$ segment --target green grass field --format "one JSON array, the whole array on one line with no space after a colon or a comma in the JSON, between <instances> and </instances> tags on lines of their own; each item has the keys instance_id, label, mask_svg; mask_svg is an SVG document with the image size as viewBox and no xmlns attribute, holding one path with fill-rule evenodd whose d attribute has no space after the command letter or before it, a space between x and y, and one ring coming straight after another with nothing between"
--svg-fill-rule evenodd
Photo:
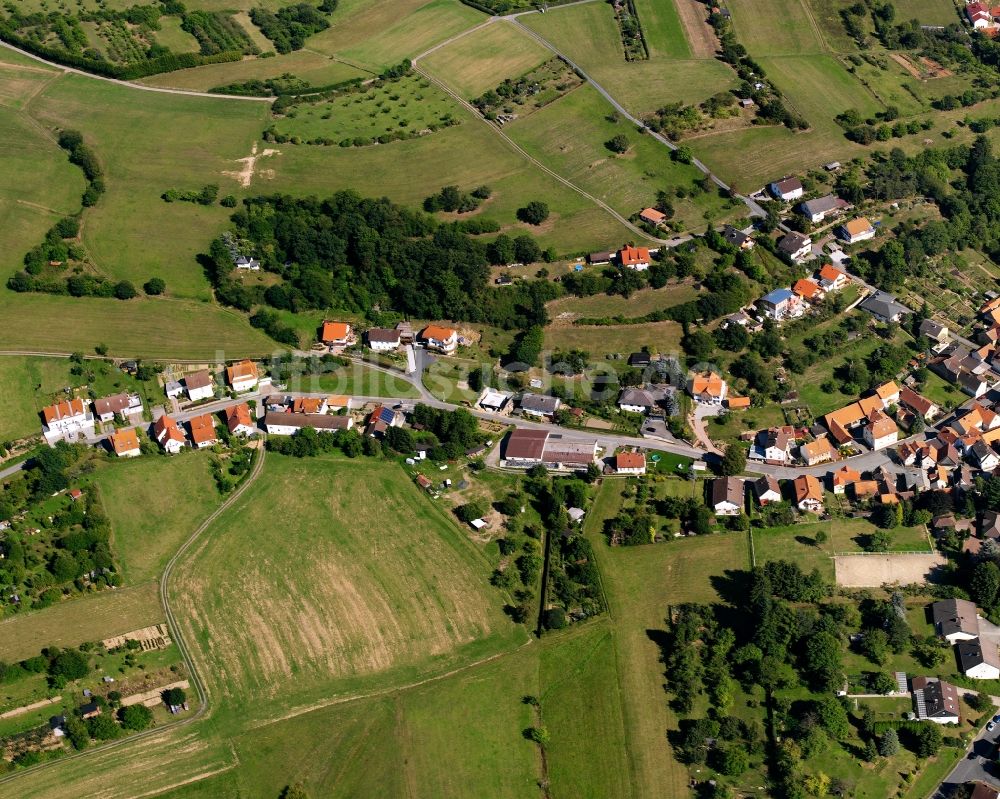
<instances>
[{"instance_id":1,"label":"green grass field","mask_svg":"<svg viewBox=\"0 0 1000 799\"><path fill-rule=\"evenodd\" d=\"M420 61L421 65L466 99L474 99L487 90L496 87L506 78L519 77L550 58L552 53L508 22L501 21L472 32L439 49Z\"/></svg>"},{"instance_id":2,"label":"green grass field","mask_svg":"<svg viewBox=\"0 0 1000 799\"><path fill-rule=\"evenodd\" d=\"M33 391L34 386L30 386L27 368L27 358L21 357L0 358L0 403L6 409L0 422L0 440L9 440L37 433L41 427Z\"/></svg>"},{"instance_id":3,"label":"green grass field","mask_svg":"<svg viewBox=\"0 0 1000 799\"><path fill-rule=\"evenodd\" d=\"M716 93L736 86L736 76L729 67L713 58L692 58L673 3L639 1L637 7L651 51L650 60L626 63L619 33L612 11L606 3L593 3L553 9L544 14L531 14L520 18L522 22L571 57L595 80L635 115L645 115L670 102L699 103Z\"/></svg>"},{"instance_id":4,"label":"green grass field","mask_svg":"<svg viewBox=\"0 0 1000 799\"><path fill-rule=\"evenodd\" d=\"M949 0L900 0L896 5L897 18L904 20L917 19L921 24L945 26L958 23L960 16L954 3Z\"/></svg>"},{"instance_id":5,"label":"green grass field","mask_svg":"<svg viewBox=\"0 0 1000 799\"><path fill-rule=\"evenodd\" d=\"M523 639L524 633L501 615L502 596L489 586L486 564L473 545L426 500L398 466L363 460L293 460L272 455L266 464L263 477L213 526L197 549L186 554L170 596L219 699L253 716L273 717L279 708L300 707L336 693L421 676L500 651ZM292 571L282 565L296 563Z\"/></svg>"},{"instance_id":6,"label":"green grass field","mask_svg":"<svg viewBox=\"0 0 1000 799\"><path fill-rule=\"evenodd\" d=\"M555 318L562 314L571 314L584 317L607 316L641 316L652 311L666 308L689 301L697 297L699 292L695 286L688 284L672 284L660 289L646 288L636 292L627 299L619 295L598 294L587 297L565 296L549 303L547 307L550 318Z\"/></svg>"},{"instance_id":7,"label":"green grass field","mask_svg":"<svg viewBox=\"0 0 1000 799\"><path fill-rule=\"evenodd\" d=\"M545 349L579 349L597 356L613 353L629 353L648 345L651 351L666 353L679 351L682 328L677 322L664 322L617 326L601 326L551 325L545 329Z\"/></svg>"},{"instance_id":8,"label":"green grass field","mask_svg":"<svg viewBox=\"0 0 1000 799\"><path fill-rule=\"evenodd\" d=\"M150 582L136 587L105 591L65 601L41 611L24 613L0 622L0 660L18 660L35 655L45 646L75 646L84 641L92 641L163 622L164 614L159 602L157 586Z\"/></svg>"},{"instance_id":9,"label":"green grass field","mask_svg":"<svg viewBox=\"0 0 1000 799\"><path fill-rule=\"evenodd\" d=\"M174 16L169 17L162 17L159 23L161 28L153 34L157 44L166 47L176 53L199 52L199 45L197 39L191 34L181 28L181 18Z\"/></svg>"},{"instance_id":10,"label":"green grass field","mask_svg":"<svg viewBox=\"0 0 1000 799\"><path fill-rule=\"evenodd\" d=\"M694 167L672 161L664 145L651 138L637 134L629 124L610 121L606 116L613 110L591 86L585 85L528 116L505 125L505 131L530 154L598 197L626 216L634 214L654 202L657 190L691 185L703 176ZM675 201L676 221L685 228L705 225L705 214L715 219L725 215L727 202L712 190L695 198ZM614 155L604 144L617 134L624 134L629 139L630 149L624 155Z\"/></svg>"},{"instance_id":11,"label":"green grass field","mask_svg":"<svg viewBox=\"0 0 1000 799\"><path fill-rule=\"evenodd\" d=\"M112 525L114 550L121 565L126 585L133 585L158 578L170 557L222 500L212 477L208 456L202 452L185 451L179 456L144 457L120 463L99 472L96 480L105 509Z\"/></svg>"},{"instance_id":12,"label":"green grass field","mask_svg":"<svg viewBox=\"0 0 1000 799\"><path fill-rule=\"evenodd\" d=\"M820 31L810 14L803 0L748 0L731 9L734 27L740 42L753 54L777 56L821 53L824 49Z\"/></svg>"}]
</instances>

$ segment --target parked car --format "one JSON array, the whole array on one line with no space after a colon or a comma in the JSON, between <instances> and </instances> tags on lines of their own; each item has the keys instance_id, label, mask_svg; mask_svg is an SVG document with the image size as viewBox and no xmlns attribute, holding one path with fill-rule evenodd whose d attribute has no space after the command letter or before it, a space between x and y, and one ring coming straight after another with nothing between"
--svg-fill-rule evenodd
<instances>
[{"instance_id":1,"label":"parked car","mask_svg":"<svg viewBox=\"0 0 1000 799\"><path fill-rule=\"evenodd\" d=\"M990 732L994 730L996 726L996 722L995 721L991 721L986 725L986 729L989 733Z\"/></svg>"}]
</instances>

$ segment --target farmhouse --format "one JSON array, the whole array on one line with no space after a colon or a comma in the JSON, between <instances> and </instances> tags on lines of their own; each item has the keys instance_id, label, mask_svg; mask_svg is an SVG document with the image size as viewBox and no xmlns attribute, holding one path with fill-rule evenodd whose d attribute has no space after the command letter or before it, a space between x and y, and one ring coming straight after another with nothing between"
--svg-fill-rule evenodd
<instances>
[{"instance_id":1,"label":"farmhouse","mask_svg":"<svg viewBox=\"0 0 1000 799\"><path fill-rule=\"evenodd\" d=\"M770 475L765 475L751 482L751 490L759 506L763 507L781 501L782 497L780 486L776 478Z\"/></svg>"},{"instance_id":2,"label":"farmhouse","mask_svg":"<svg viewBox=\"0 0 1000 799\"><path fill-rule=\"evenodd\" d=\"M807 465L811 466L835 460L838 458L838 451L825 435L799 447L799 456Z\"/></svg>"},{"instance_id":3,"label":"farmhouse","mask_svg":"<svg viewBox=\"0 0 1000 799\"><path fill-rule=\"evenodd\" d=\"M502 465L514 468L528 468L542 463L544 450L549 434L548 430L540 430L517 428L510 433L505 444Z\"/></svg>"},{"instance_id":4,"label":"farmhouse","mask_svg":"<svg viewBox=\"0 0 1000 799\"><path fill-rule=\"evenodd\" d=\"M365 337L369 348L375 352L387 352L392 351L398 348L400 344L400 333L397 329L371 328L366 332Z\"/></svg>"},{"instance_id":5,"label":"farmhouse","mask_svg":"<svg viewBox=\"0 0 1000 799\"><path fill-rule=\"evenodd\" d=\"M667 216L663 213L654 208L650 207L642 210L639 215L640 220L649 224L657 227L665 223Z\"/></svg>"},{"instance_id":6,"label":"farmhouse","mask_svg":"<svg viewBox=\"0 0 1000 799\"><path fill-rule=\"evenodd\" d=\"M185 376L184 381L185 387L190 401L194 402L200 400L210 398L214 396L214 386L211 374L208 370L202 370Z\"/></svg>"},{"instance_id":7,"label":"farmhouse","mask_svg":"<svg viewBox=\"0 0 1000 799\"><path fill-rule=\"evenodd\" d=\"M854 244L866 240L874 238L876 230L870 221L864 217L858 217L848 222L838 229L838 237L850 244Z\"/></svg>"},{"instance_id":8,"label":"farmhouse","mask_svg":"<svg viewBox=\"0 0 1000 799\"><path fill-rule=\"evenodd\" d=\"M805 201L800 206L800 211L812 223L822 222L826 217L836 215L851 207L850 204L833 194L829 194L821 198Z\"/></svg>"},{"instance_id":9,"label":"farmhouse","mask_svg":"<svg viewBox=\"0 0 1000 799\"><path fill-rule=\"evenodd\" d=\"M442 354L450 355L456 352L458 344L458 334L455 329L436 325L429 325L420 332L419 341L428 349L432 349Z\"/></svg>"},{"instance_id":10,"label":"farmhouse","mask_svg":"<svg viewBox=\"0 0 1000 799\"><path fill-rule=\"evenodd\" d=\"M157 419L153 426L153 430L154 438L167 454L177 454L185 446L185 438L181 430L174 419L164 414Z\"/></svg>"},{"instance_id":11,"label":"farmhouse","mask_svg":"<svg viewBox=\"0 0 1000 799\"><path fill-rule=\"evenodd\" d=\"M804 260L810 256L812 251L812 241L810 237L794 231L788 233L782 237L777 246L778 251L787 256L792 262L798 263Z\"/></svg>"},{"instance_id":12,"label":"farmhouse","mask_svg":"<svg viewBox=\"0 0 1000 799\"><path fill-rule=\"evenodd\" d=\"M725 381L715 372L709 371L694 375L690 378L688 386L690 395L700 404L711 405L721 405L727 394L728 387Z\"/></svg>"},{"instance_id":13,"label":"farmhouse","mask_svg":"<svg viewBox=\"0 0 1000 799\"><path fill-rule=\"evenodd\" d=\"M311 428L321 432L334 432L338 430L350 430L353 426L353 419L349 416L320 415L273 412L265 413L264 426L269 434L280 435L291 435L304 428Z\"/></svg>"},{"instance_id":14,"label":"farmhouse","mask_svg":"<svg viewBox=\"0 0 1000 799\"><path fill-rule=\"evenodd\" d=\"M780 288L772 291L759 300L758 304L764 314L778 321L788 318L793 318L801 315L802 311L801 298L788 289Z\"/></svg>"},{"instance_id":15,"label":"farmhouse","mask_svg":"<svg viewBox=\"0 0 1000 799\"><path fill-rule=\"evenodd\" d=\"M749 250L753 249L755 243L752 237L746 233L730 225L726 225L723 230L723 237L727 243L742 250Z\"/></svg>"},{"instance_id":16,"label":"farmhouse","mask_svg":"<svg viewBox=\"0 0 1000 799\"><path fill-rule=\"evenodd\" d=\"M824 290L829 291L839 290L845 286L849 280L846 273L829 264L821 266L817 276L819 284Z\"/></svg>"},{"instance_id":17,"label":"farmhouse","mask_svg":"<svg viewBox=\"0 0 1000 799\"><path fill-rule=\"evenodd\" d=\"M209 414L203 414L189 420L191 439L195 447L200 449L213 446L219 442L216 432L213 417Z\"/></svg>"},{"instance_id":18,"label":"farmhouse","mask_svg":"<svg viewBox=\"0 0 1000 799\"><path fill-rule=\"evenodd\" d=\"M251 390L257 386L258 382L258 370L256 364L252 361L248 360L244 360L234 364L226 369L227 382L235 392L240 393Z\"/></svg>"},{"instance_id":19,"label":"farmhouse","mask_svg":"<svg viewBox=\"0 0 1000 799\"><path fill-rule=\"evenodd\" d=\"M943 599L931 604L931 613L935 631L950 644L976 639L979 635L979 623L977 609L974 603L968 600L960 599Z\"/></svg>"},{"instance_id":20,"label":"farmhouse","mask_svg":"<svg viewBox=\"0 0 1000 799\"><path fill-rule=\"evenodd\" d=\"M1000 655L998 655L997 646L989 641L984 642L979 638L965 641L960 641L956 646L957 653L961 670L966 676L978 679L1000 679Z\"/></svg>"},{"instance_id":21,"label":"farmhouse","mask_svg":"<svg viewBox=\"0 0 1000 799\"><path fill-rule=\"evenodd\" d=\"M744 480L734 477L715 478L710 482L709 491L709 502L716 515L735 516L744 510L744 493L745 485Z\"/></svg>"},{"instance_id":22,"label":"farmhouse","mask_svg":"<svg viewBox=\"0 0 1000 799\"><path fill-rule=\"evenodd\" d=\"M65 400L44 408L42 412L45 428L49 431L62 433L76 431L93 424L93 417L88 412L84 399Z\"/></svg>"},{"instance_id":23,"label":"farmhouse","mask_svg":"<svg viewBox=\"0 0 1000 799\"><path fill-rule=\"evenodd\" d=\"M769 187L770 191L775 198L785 201L790 201L798 199L802 197L804 193L804 189L801 182L798 178L790 177L785 177L778 181L771 183Z\"/></svg>"},{"instance_id":24,"label":"farmhouse","mask_svg":"<svg viewBox=\"0 0 1000 799\"><path fill-rule=\"evenodd\" d=\"M249 407L247 403L240 403L236 405L228 407L225 411L225 416L227 427L230 433L234 435L246 437L254 434L256 429L251 416Z\"/></svg>"},{"instance_id":25,"label":"farmhouse","mask_svg":"<svg viewBox=\"0 0 1000 799\"><path fill-rule=\"evenodd\" d=\"M877 291L862 302L859 307L875 316L881 322L899 321L903 315L912 313L907 307L899 303L894 296L886 292Z\"/></svg>"},{"instance_id":26,"label":"farmhouse","mask_svg":"<svg viewBox=\"0 0 1000 799\"><path fill-rule=\"evenodd\" d=\"M809 512L820 513L824 510L822 486L818 479L811 475L801 475L793 481L794 500L800 510Z\"/></svg>"},{"instance_id":27,"label":"farmhouse","mask_svg":"<svg viewBox=\"0 0 1000 799\"><path fill-rule=\"evenodd\" d=\"M95 400L94 405L95 414L103 422L111 421L117 415L123 418L142 413L143 409L142 398L137 394L121 393Z\"/></svg>"},{"instance_id":28,"label":"farmhouse","mask_svg":"<svg viewBox=\"0 0 1000 799\"><path fill-rule=\"evenodd\" d=\"M138 457L141 453L140 446L137 434L135 428L127 428L115 432L110 435L109 439L113 450L118 457Z\"/></svg>"},{"instance_id":29,"label":"farmhouse","mask_svg":"<svg viewBox=\"0 0 1000 799\"><path fill-rule=\"evenodd\" d=\"M529 468L536 465L543 465L547 468L559 471L569 471L585 469L596 461L598 446L596 440L569 440L545 430L517 428L509 434L505 443L501 460L501 466L512 468Z\"/></svg>"},{"instance_id":30,"label":"farmhouse","mask_svg":"<svg viewBox=\"0 0 1000 799\"><path fill-rule=\"evenodd\" d=\"M615 457L615 472L618 474L626 474L641 475L646 473L646 458L644 453L634 452L620 452Z\"/></svg>"},{"instance_id":31,"label":"farmhouse","mask_svg":"<svg viewBox=\"0 0 1000 799\"><path fill-rule=\"evenodd\" d=\"M959 697L956 688L950 684L936 678L916 677L911 680L912 695L917 718L940 724L960 723Z\"/></svg>"},{"instance_id":32,"label":"farmhouse","mask_svg":"<svg viewBox=\"0 0 1000 799\"><path fill-rule=\"evenodd\" d=\"M618 260L621 267L632 269L638 271L644 271L648 269L650 265L650 248L627 246L618 251Z\"/></svg>"},{"instance_id":33,"label":"farmhouse","mask_svg":"<svg viewBox=\"0 0 1000 799\"><path fill-rule=\"evenodd\" d=\"M342 350L356 341L351 325L342 322L328 321L324 321L321 330L320 339L322 343L334 351Z\"/></svg>"},{"instance_id":34,"label":"farmhouse","mask_svg":"<svg viewBox=\"0 0 1000 799\"><path fill-rule=\"evenodd\" d=\"M557 397L542 395L531 393L523 393L519 403L522 413L528 415L546 419L551 419L561 406L561 400Z\"/></svg>"}]
</instances>

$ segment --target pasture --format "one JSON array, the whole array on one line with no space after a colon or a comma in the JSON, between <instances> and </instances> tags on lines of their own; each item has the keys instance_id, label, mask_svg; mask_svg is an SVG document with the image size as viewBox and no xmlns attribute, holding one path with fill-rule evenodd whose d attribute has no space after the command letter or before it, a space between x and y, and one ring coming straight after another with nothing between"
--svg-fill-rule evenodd
<instances>
[{"instance_id":1,"label":"pasture","mask_svg":"<svg viewBox=\"0 0 1000 799\"><path fill-rule=\"evenodd\" d=\"M487 563L467 539L416 487L397 465L366 460L318 459L299 461L271 455L262 476L183 558L171 587L171 602L213 685L213 693L230 708L256 716L317 701L334 693L427 675L502 650L523 639L523 629L514 627L500 612L504 598L488 584Z\"/></svg>"},{"instance_id":2,"label":"pasture","mask_svg":"<svg viewBox=\"0 0 1000 799\"><path fill-rule=\"evenodd\" d=\"M531 155L610 205L623 215L629 216L653 203L658 190L670 190L678 186L689 188L704 177L695 167L672 161L665 145L649 137L636 133L630 124L610 118L611 107L590 85L584 85L526 117L517 119L505 126L505 131ZM718 219L725 216L729 202L711 189L694 197L676 200L674 221L684 229L703 226L707 219ZM625 135L629 143L629 150L621 155L613 154L604 143L620 134Z\"/></svg>"},{"instance_id":3,"label":"pasture","mask_svg":"<svg viewBox=\"0 0 1000 799\"><path fill-rule=\"evenodd\" d=\"M45 646L75 646L85 641L94 641L162 622L165 616L160 605L156 583L150 582L137 586L108 590L61 602L43 610L23 613L0 621L0 661L18 660L35 655Z\"/></svg>"},{"instance_id":4,"label":"pasture","mask_svg":"<svg viewBox=\"0 0 1000 799\"><path fill-rule=\"evenodd\" d=\"M213 479L208 455L203 452L184 451L179 457L145 457L118 463L97 473L95 481L112 528L112 545L126 584L131 585L158 578L170 557L222 500Z\"/></svg>"},{"instance_id":5,"label":"pasture","mask_svg":"<svg viewBox=\"0 0 1000 799\"><path fill-rule=\"evenodd\" d=\"M691 57L692 53L684 32L676 3L681 0L672 0L668 2L655 2L655 0L635 0L635 7L651 57L658 56L673 59L686 59Z\"/></svg>"},{"instance_id":6,"label":"pasture","mask_svg":"<svg viewBox=\"0 0 1000 799\"><path fill-rule=\"evenodd\" d=\"M752 55L782 56L821 53L824 49L820 30L807 8L804 0L747 0L731 8L734 29L739 40Z\"/></svg>"},{"instance_id":7,"label":"pasture","mask_svg":"<svg viewBox=\"0 0 1000 799\"><path fill-rule=\"evenodd\" d=\"M656 10L652 32L655 39L650 41L651 55L649 60L626 63L619 33L611 8L605 3L590 3L554 9L544 14L532 14L521 17L520 21L567 54L634 115L646 115L671 102L698 103L716 93L734 87L738 81L732 69L710 56L706 42L701 44L702 57L673 58L668 55L682 52L675 27L676 13L661 3L647 3ZM644 26L649 14L643 15L643 6L639 6L639 14ZM685 47L695 47L684 40Z\"/></svg>"},{"instance_id":8,"label":"pasture","mask_svg":"<svg viewBox=\"0 0 1000 799\"><path fill-rule=\"evenodd\" d=\"M552 53L508 21L499 21L473 31L435 51L422 60L420 64L467 100L477 97L487 90L499 85L504 79L519 77L550 58Z\"/></svg>"}]
</instances>

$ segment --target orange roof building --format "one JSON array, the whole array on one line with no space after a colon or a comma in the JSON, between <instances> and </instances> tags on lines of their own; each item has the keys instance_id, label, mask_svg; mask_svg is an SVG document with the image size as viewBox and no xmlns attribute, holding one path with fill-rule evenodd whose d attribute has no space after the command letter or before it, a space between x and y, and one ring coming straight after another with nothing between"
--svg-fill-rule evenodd
<instances>
[{"instance_id":1,"label":"orange roof building","mask_svg":"<svg viewBox=\"0 0 1000 799\"><path fill-rule=\"evenodd\" d=\"M205 414L192 418L189 422L192 441L197 448L204 448L216 444L219 440L216 433L213 417L209 414Z\"/></svg>"},{"instance_id":2,"label":"orange roof building","mask_svg":"<svg viewBox=\"0 0 1000 799\"><path fill-rule=\"evenodd\" d=\"M662 224L667 218L665 214L654 208L650 207L642 210L639 215L641 220L646 222L655 226Z\"/></svg>"},{"instance_id":3,"label":"orange roof building","mask_svg":"<svg viewBox=\"0 0 1000 799\"><path fill-rule=\"evenodd\" d=\"M87 415L86 405L83 399L77 398L70 400L65 400L54 404L43 409L42 413L46 426L53 427L60 427L71 421L77 421Z\"/></svg>"},{"instance_id":4,"label":"orange roof building","mask_svg":"<svg viewBox=\"0 0 1000 799\"><path fill-rule=\"evenodd\" d=\"M637 452L620 452L615 457L615 468L617 473L636 474L643 474L646 470L646 459L645 454Z\"/></svg>"},{"instance_id":5,"label":"orange roof building","mask_svg":"<svg viewBox=\"0 0 1000 799\"><path fill-rule=\"evenodd\" d=\"M349 324L341 322L324 321L322 326L321 335L321 340L324 344L333 345L345 345L350 343L352 330Z\"/></svg>"},{"instance_id":6,"label":"orange roof building","mask_svg":"<svg viewBox=\"0 0 1000 799\"><path fill-rule=\"evenodd\" d=\"M425 327L420 334L420 338L428 348L434 349L445 354L450 354L456 351L458 342L458 332L453 328L433 324Z\"/></svg>"},{"instance_id":7,"label":"orange roof building","mask_svg":"<svg viewBox=\"0 0 1000 799\"><path fill-rule=\"evenodd\" d=\"M257 384L259 378L257 366L253 361L247 360L243 360L226 368L227 381L234 390L239 391L243 391L253 387Z\"/></svg>"},{"instance_id":8,"label":"orange roof building","mask_svg":"<svg viewBox=\"0 0 1000 799\"><path fill-rule=\"evenodd\" d=\"M821 285L825 288L838 288L849 279L846 273L829 264L825 264L820 269L818 275Z\"/></svg>"},{"instance_id":9,"label":"orange roof building","mask_svg":"<svg viewBox=\"0 0 1000 799\"><path fill-rule=\"evenodd\" d=\"M118 457L134 457L140 455L141 451L138 437L135 428L127 428L112 433L109 438L113 450Z\"/></svg>"},{"instance_id":10,"label":"orange roof building","mask_svg":"<svg viewBox=\"0 0 1000 799\"><path fill-rule=\"evenodd\" d=\"M844 493L848 485L851 485L861 480L861 474L857 471L846 465L840 469L830 474L830 481L832 490L836 494Z\"/></svg>"},{"instance_id":11,"label":"orange roof building","mask_svg":"<svg viewBox=\"0 0 1000 799\"><path fill-rule=\"evenodd\" d=\"M648 247L638 247L626 246L620 250L618 254L620 265L624 267L639 270L643 270L648 268L650 263L650 252Z\"/></svg>"},{"instance_id":12,"label":"orange roof building","mask_svg":"<svg viewBox=\"0 0 1000 799\"><path fill-rule=\"evenodd\" d=\"M696 401L707 404L721 404L727 394L727 386L718 373L708 371L693 375L689 383L689 392Z\"/></svg>"},{"instance_id":13,"label":"orange roof building","mask_svg":"<svg viewBox=\"0 0 1000 799\"><path fill-rule=\"evenodd\" d=\"M344 408L350 408L350 397L343 395L330 395L327 399L327 404L328 408L336 410Z\"/></svg>"},{"instance_id":14,"label":"orange roof building","mask_svg":"<svg viewBox=\"0 0 1000 799\"><path fill-rule=\"evenodd\" d=\"M729 396L725 402L727 407L730 409L743 409L751 407L751 400L749 397Z\"/></svg>"},{"instance_id":15,"label":"orange roof building","mask_svg":"<svg viewBox=\"0 0 1000 799\"><path fill-rule=\"evenodd\" d=\"M814 511L823 510L823 492L822 485L816 477L806 474L794 479L793 486L795 501L800 509Z\"/></svg>"},{"instance_id":16,"label":"orange roof building","mask_svg":"<svg viewBox=\"0 0 1000 799\"><path fill-rule=\"evenodd\" d=\"M889 381L876 387L875 392L884 405L893 404L898 402L900 394L900 387L893 381Z\"/></svg>"},{"instance_id":17,"label":"orange roof building","mask_svg":"<svg viewBox=\"0 0 1000 799\"><path fill-rule=\"evenodd\" d=\"M249 407L247 403L241 403L236 405L228 407L225 412L226 423L230 433L241 435L248 435L254 432L254 426Z\"/></svg>"},{"instance_id":18,"label":"orange roof building","mask_svg":"<svg viewBox=\"0 0 1000 799\"><path fill-rule=\"evenodd\" d=\"M298 397L293 399L292 408L292 413L318 414L323 413L326 402L325 398L305 397Z\"/></svg>"},{"instance_id":19,"label":"orange roof building","mask_svg":"<svg viewBox=\"0 0 1000 799\"><path fill-rule=\"evenodd\" d=\"M792 285L792 291L807 301L815 301L822 297L823 292L820 286L812 280L806 279L799 279Z\"/></svg>"}]
</instances>

